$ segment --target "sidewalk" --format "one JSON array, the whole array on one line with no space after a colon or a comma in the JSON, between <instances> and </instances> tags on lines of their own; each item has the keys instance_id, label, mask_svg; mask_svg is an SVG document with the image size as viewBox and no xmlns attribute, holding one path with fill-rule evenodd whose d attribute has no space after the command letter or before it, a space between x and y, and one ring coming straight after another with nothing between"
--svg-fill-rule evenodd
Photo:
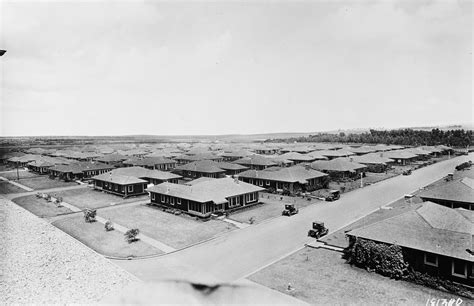
<instances>
[{"instance_id":1,"label":"sidewalk","mask_svg":"<svg viewBox=\"0 0 474 306\"><path fill-rule=\"evenodd\" d=\"M14 193L2 195L6 198L10 200L20 197L31 195L35 195L37 192L46 193L53 192L57 192L76 189L87 188L87 185L77 185L79 186L60 187L48 189L43 189L36 191L33 190L28 192L20 193ZM8 182L12 183L11 181Z\"/></svg>"},{"instance_id":2,"label":"sidewalk","mask_svg":"<svg viewBox=\"0 0 474 306\"><path fill-rule=\"evenodd\" d=\"M223 221L234 225L240 229L245 228L251 225L249 224L236 221L226 218L225 218L221 220Z\"/></svg>"}]
</instances>

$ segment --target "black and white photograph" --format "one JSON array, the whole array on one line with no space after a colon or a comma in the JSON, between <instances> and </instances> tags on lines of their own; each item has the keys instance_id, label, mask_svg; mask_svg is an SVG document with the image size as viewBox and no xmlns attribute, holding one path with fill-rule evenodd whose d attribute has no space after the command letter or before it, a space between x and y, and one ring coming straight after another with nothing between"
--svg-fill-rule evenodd
<instances>
[{"instance_id":1,"label":"black and white photograph","mask_svg":"<svg viewBox=\"0 0 474 306\"><path fill-rule=\"evenodd\" d=\"M474 305L474 279L473 12L473 0L0 0L0 305L396 305L451 306Z\"/></svg>"}]
</instances>

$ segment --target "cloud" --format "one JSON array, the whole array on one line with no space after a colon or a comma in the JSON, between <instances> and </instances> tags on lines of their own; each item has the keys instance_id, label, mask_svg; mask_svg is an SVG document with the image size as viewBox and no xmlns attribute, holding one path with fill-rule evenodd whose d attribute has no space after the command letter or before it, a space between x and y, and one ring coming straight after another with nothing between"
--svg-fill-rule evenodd
<instances>
[{"instance_id":1,"label":"cloud","mask_svg":"<svg viewBox=\"0 0 474 306\"><path fill-rule=\"evenodd\" d=\"M406 1L261 3L229 2L224 3L108 2L8 2L4 3L2 18L4 33L2 37L9 54L2 59L3 82L2 117L4 134L66 133L79 134L127 134L251 133L278 131L311 131L350 127L407 125L423 121L437 123L470 120L472 76L472 10L466 10L465 2L430 1L413 3ZM70 116L75 116L85 123L70 127ZM45 111L52 120L38 120L36 113ZM18 124L19 117L29 124Z\"/></svg>"}]
</instances>

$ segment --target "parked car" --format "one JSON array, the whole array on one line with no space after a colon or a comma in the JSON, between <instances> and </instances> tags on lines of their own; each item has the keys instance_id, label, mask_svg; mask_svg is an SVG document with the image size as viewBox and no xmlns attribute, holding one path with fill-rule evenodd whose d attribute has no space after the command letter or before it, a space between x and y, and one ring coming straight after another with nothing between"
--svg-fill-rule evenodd
<instances>
[{"instance_id":1,"label":"parked car","mask_svg":"<svg viewBox=\"0 0 474 306\"><path fill-rule=\"evenodd\" d=\"M325 227L323 222L316 221L312 223L312 230L311 228L308 232L308 236L318 239L328 234L328 228Z\"/></svg>"},{"instance_id":2,"label":"parked car","mask_svg":"<svg viewBox=\"0 0 474 306\"><path fill-rule=\"evenodd\" d=\"M282 212L282 215L287 216L289 216L297 214L299 211L295 206L294 204L287 204L286 203L285 208Z\"/></svg>"}]
</instances>

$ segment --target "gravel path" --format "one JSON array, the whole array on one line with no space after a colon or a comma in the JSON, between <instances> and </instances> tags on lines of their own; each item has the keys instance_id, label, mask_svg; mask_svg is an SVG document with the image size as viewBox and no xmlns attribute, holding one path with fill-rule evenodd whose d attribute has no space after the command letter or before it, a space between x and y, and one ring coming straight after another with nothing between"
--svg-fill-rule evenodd
<instances>
[{"instance_id":1,"label":"gravel path","mask_svg":"<svg viewBox=\"0 0 474 306\"><path fill-rule=\"evenodd\" d=\"M0 304L25 303L94 303L110 292L120 290L129 284L138 281L136 278L66 234L48 223L0 196Z\"/></svg>"}]
</instances>

